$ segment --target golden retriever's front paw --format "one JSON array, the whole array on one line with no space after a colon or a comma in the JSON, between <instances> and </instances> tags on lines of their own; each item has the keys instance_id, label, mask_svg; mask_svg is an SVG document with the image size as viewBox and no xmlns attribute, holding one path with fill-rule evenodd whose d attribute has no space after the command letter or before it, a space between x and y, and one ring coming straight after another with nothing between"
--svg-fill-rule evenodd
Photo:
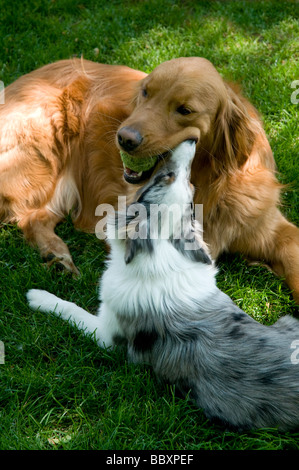
<instances>
[{"instance_id":1,"label":"golden retriever's front paw","mask_svg":"<svg viewBox=\"0 0 299 470\"><path fill-rule=\"evenodd\" d=\"M52 253L49 253L48 255L44 257L47 266L50 267L54 265L57 270L61 270L72 273L74 277L79 277L80 273L73 262L71 256L67 255L58 256Z\"/></svg>"}]
</instances>

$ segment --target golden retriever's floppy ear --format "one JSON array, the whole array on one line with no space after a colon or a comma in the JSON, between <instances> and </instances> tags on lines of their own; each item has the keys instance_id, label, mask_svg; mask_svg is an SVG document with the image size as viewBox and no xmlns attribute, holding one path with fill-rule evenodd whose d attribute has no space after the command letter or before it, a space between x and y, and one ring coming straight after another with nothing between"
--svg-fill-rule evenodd
<instances>
[{"instance_id":1,"label":"golden retriever's floppy ear","mask_svg":"<svg viewBox=\"0 0 299 470\"><path fill-rule=\"evenodd\" d=\"M212 148L210 152L213 156L212 161L213 168L216 173L228 172L233 171L244 164L251 152L256 133L254 121L249 113L251 105L246 106L238 95L230 86L226 85L227 89L227 98L221 104L214 124L214 128L212 136L213 141Z\"/></svg>"}]
</instances>

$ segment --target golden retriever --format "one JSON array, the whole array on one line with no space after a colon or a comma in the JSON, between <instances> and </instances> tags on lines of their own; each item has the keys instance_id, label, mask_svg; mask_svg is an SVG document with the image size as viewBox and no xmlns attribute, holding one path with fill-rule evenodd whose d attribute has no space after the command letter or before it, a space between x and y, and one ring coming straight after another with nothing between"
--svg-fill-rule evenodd
<instances>
[{"instance_id":1,"label":"golden retriever","mask_svg":"<svg viewBox=\"0 0 299 470\"><path fill-rule=\"evenodd\" d=\"M211 63L203 58L191 57L174 59L161 64L149 75L126 67L99 64L84 60L67 60L48 65L20 78L5 89L5 105L0 105L0 217L2 221L17 223L28 240L39 248L41 255L47 259L59 260L68 270L78 273L67 247L54 232L55 227L71 209L75 226L81 230L94 232L98 219L94 211L100 203L116 204L118 196L127 195L137 188L131 182L140 183L149 174L139 175L123 167L120 157L120 149L140 158L161 155L187 139L196 139L197 151L192 170L192 181L196 188L194 202L203 204L205 238L215 259L224 251L240 252L252 259L266 262L273 271L284 278L293 292L295 300L299 303L299 229L284 218L279 209L281 187L275 176L275 162L258 113L234 86L225 82Z\"/></svg>"}]
</instances>

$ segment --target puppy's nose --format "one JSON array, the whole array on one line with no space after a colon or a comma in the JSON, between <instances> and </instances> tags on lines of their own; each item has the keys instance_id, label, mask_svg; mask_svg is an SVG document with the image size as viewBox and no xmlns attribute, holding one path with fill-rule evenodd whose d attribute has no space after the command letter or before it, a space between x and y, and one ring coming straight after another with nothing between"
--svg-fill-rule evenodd
<instances>
[{"instance_id":1,"label":"puppy's nose","mask_svg":"<svg viewBox=\"0 0 299 470\"><path fill-rule=\"evenodd\" d=\"M117 136L119 145L126 151L129 152L136 149L141 143L143 139L143 138L139 132L135 129L128 127L122 127L118 132Z\"/></svg>"}]
</instances>

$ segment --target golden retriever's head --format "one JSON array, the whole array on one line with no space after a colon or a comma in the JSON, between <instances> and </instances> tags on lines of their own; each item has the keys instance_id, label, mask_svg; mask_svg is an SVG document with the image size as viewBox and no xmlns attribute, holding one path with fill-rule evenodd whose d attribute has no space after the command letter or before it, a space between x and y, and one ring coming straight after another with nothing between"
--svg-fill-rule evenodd
<instances>
[{"instance_id":1,"label":"golden retriever's head","mask_svg":"<svg viewBox=\"0 0 299 470\"><path fill-rule=\"evenodd\" d=\"M218 163L220 167L242 160L247 151L249 133L246 137L246 111L244 106L233 91L228 87L212 64L206 59L194 57L175 59L162 63L151 73L138 83L135 100L135 108L132 114L122 124L117 133L116 142L120 149L136 157L144 158L162 155L174 148L182 142L189 139L197 141L197 154L204 150L206 155L216 160L212 163L216 169ZM130 176L132 172L128 170L127 181L134 182ZM142 176L134 174L137 183L142 180Z\"/></svg>"}]
</instances>

